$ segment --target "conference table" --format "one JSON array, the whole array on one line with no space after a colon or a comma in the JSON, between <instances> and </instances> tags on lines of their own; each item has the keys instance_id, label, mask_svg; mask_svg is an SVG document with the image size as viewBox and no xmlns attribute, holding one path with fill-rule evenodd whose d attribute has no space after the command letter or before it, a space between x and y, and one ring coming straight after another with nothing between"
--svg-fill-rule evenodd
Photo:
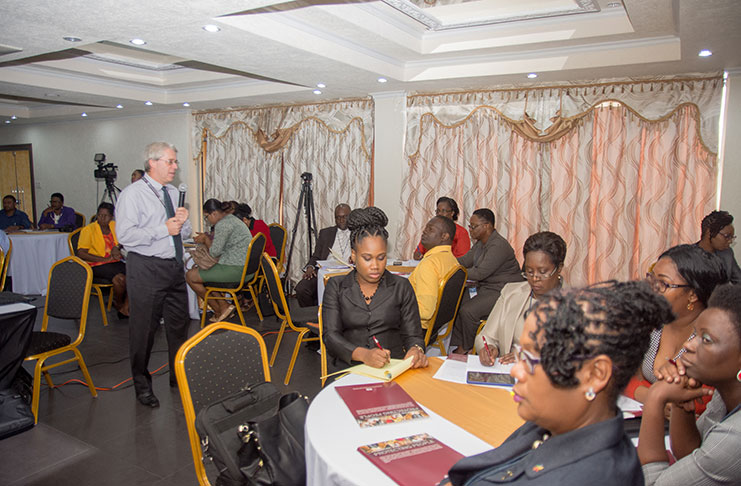
<instances>
[{"instance_id":1,"label":"conference table","mask_svg":"<svg viewBox=\"0 0 741 486\"><path fill-rule=\"evenodd\" d=\"M430 358L428 368L407 371L395 380L430 416L425 418L361 429L334 387L339 386L379 382L371 378L350 374L326 386L313 400L308 411L305 429L305 440L307 471L307 486L395 485L394 481L356 450L360 446L422 433L426 433L465 456L476 455L499 445L524 422L517 414L516 405L507 389L455 383L432 378L443 362L440 358Z\"/></svg>"},{"instance_id":2,"label":"conference table","mask_svg":"<svg viewBox=\"0 0 741 486\"><path fill-rule=\"evenodd\" d=\"M8 273L12 278L12 287L14 292L26 295L46 295L49 272L54 263L70 255L68 243L67 244L69 233L60 232L56 231L25 231L13 233L8 235L13 244Z\"/></svg>"}]
</instances>

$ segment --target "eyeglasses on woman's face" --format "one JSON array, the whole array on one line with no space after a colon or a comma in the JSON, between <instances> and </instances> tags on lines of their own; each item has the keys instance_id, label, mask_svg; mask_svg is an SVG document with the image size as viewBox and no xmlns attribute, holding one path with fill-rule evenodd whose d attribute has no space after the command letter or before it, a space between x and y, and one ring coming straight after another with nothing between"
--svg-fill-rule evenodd
<instances>
[{"instance_id":1,"label":"eyeglasses on woman's face","mask_svg":"<svg viewBox=\"0 0 741 486\"><path fill-rule=\"evenodd\" d=\"M533 356L528 352L523 349L519 344L513 344L513 352L516 362L522 362L526 370L530 375L534 374L536 364L537 365L541 363L541 359Z\"/></svg>"},{"instance_id":2,"label":"eyeglasses on woman's face","mask_svg":"<svg viewBox=\"0 0 741 486\"><path fill-rule=\"evenodd\" d=\"M656 293L664 294L667 290L677 288L691 288L691 285L685 284L680 284L668 283L660 279L654 274L651 272L647 272L645 278L646 281Z\"/></svg>"},{"instance_id":3,"label":"eyeglasses on woman's face","mask_svg":"<svg viewBox=\"0 0 741 486\"><path fill-rule=\"evenodd\" d=\"M729 243L733 243L736 240L737 236L732 234L729 234L722 232L717 233L719 234L725 238Z\"/></svg>"},{"instance_id":4,"label":"eyeglasses on woman's face","mask_svg":"<svg viewBox=\"0 0 741 486\"><path fill-rule=\"evenodd\" d=\"M521 274L523 278L530 280L545 280L553 277L556 273L559 267L555 267L552 271L543 273L539 271L534 272L532 271L522 271Z\"/></svg>"}]
</instances>

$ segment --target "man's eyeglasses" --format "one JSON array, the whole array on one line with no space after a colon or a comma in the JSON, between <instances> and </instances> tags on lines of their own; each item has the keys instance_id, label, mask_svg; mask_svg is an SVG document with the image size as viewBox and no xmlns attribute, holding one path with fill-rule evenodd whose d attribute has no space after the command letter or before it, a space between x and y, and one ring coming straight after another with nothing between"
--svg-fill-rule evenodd
<instances>
[{"instance_id":1,"label":"man's eyeglasses","mask_svg":"<svg viewBox=\"0 0 741 486\"><path fill-rule=\"evenodd\" d=\"M691 288L691 285L683 284L678 284L668 283L663 281L658 278L652 273L648 272L645 277L645 279L655 292L663 294L670 288Z\"/></svg>"},{"instance_id":2,"label":"man's eyeglasses","mask_svg":"<svg viewBox=\"0 0 741 486\"><path fill-rule=\"evenodd\" d=\"M530 280L545 280L555 275L559 267L555 267L552 271L544 273L540 272L536 272L522 271L521 274L523 278Z\"/></svg>"},{"instance_id":3,"label":"man's eyeglasses","mask_svg":"<svg viewBox=\"0 0 741 486\"><path fill-rule=\"evenodd\" d=\"M179 161L176 159L170 159L160 158L156 160L161 160L166 162L169 165L178 164Z\"/></svg>"},{"instance_id":4,"label":"man's eyeglasses","mask_svg":"<svg viewBox=\"0 0 741 486\"><path fill-rule=\"evenodd\" d=\"M523 362L525 367L529 374L534 374L535 368L536 365L540 364L541 360L532 356L529 352L525 351L519 344L513 344L513 352L516 362Z\"/></svg>"},{"instance_id":5,"label":"man's eyeglasses","mask_svg":"<svg viewBox=\"0 0 741 486\"><path fill-rule=\"evenodd\" d=\"M468 226L469 230L477 230L475 229L486 224L488 223L481 223L479 224L473 225L469 224Z\"/></svg>"},{"instance_id":6,"label":"man's eyeglasses","mask_svg":"<svg viewBox=\"0 0 741 486\"><path fill-rule=\"evenodd\" d=\"M718 233L723 236L727 241L731 242L735 241L737 237L736 235L732 235L721 232Z\"/></svg>"}]
</instances>

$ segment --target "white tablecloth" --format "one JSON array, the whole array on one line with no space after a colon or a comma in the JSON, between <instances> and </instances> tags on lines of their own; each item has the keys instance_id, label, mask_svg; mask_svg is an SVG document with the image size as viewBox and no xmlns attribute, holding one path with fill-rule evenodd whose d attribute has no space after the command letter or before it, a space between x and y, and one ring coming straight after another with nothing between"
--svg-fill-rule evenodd
<instances>
[{"instance_id":1,"label":"white tablecloth","mask_svg":"<svg viewBox=\"0 0 741 486\"><path fill-rule=\"evenodd\" d=\"M357 450L359 446L420 433L427 433L465 456L476 454L491 449L490 445L422 406L431 417L367 428L360 428L346 405L334 389L335 385L346 385L375 382L375 380L357 375L348 375L325 387L316 397L310 405L305 426L305 445L307 469L307 486L356 485L392 485L396 484Z\"/></svg>"},{"instance_id":2,"label":"white tablecloth","mask_svg":"<svg viewBox=\"0 0 741 486\"><path fill-rule=\"evenodd\" d=\"M46 295L49 271L54 263L70 255L67 240L70 233L52 232L36 232L34 233L15 233L8 235L13 243L13 248L8 273L12 278L12 290L17 293L29 295Z\"/></svg>"}]
</instances>

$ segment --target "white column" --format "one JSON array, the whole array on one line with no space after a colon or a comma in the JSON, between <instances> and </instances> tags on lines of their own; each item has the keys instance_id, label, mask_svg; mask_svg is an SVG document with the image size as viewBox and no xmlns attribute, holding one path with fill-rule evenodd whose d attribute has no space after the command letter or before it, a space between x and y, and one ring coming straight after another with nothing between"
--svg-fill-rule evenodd
<instances>
[{"instance_id":1,"label":"white column","mask_svg":"<svg viewBox=\"0 0 741 486\"><path fill-rule=\"evenodd\" d=\"M725 133L721 140L723 148L723 167L722 172L720 208L729 212L735 217L734 224L738 235L741 223L741 176L741 68L728 72L725 114Z\"/></svg>"}]
</instances>

